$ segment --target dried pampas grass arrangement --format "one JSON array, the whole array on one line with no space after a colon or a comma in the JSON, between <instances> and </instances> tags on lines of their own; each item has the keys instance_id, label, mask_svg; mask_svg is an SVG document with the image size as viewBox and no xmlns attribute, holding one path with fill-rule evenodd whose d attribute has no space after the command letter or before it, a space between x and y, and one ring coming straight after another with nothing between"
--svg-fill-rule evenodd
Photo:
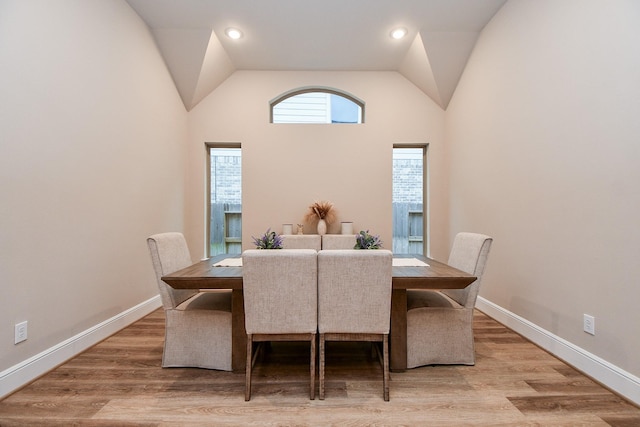
<instances>
[{"instance_id":1,"label":"dried pampas grass arrangement","mask_svg":"<svg viewBox=\"0 0 640 427\"><path fill-rule=\"evenodd\" d=\"M305 221L312 221L323 219L328 225L334 222L336 218L336 213L334 207L332 203L328 201L317 201L308 207L309 209L305 216Z\"/></svg>"}]
</instances>

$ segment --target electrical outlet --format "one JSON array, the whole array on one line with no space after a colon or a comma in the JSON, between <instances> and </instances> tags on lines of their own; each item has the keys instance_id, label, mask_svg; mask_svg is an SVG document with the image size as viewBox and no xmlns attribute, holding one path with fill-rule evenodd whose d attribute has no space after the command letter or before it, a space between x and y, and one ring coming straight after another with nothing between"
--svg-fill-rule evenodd
<instances>
[{"instance_id":1,"label":"electrical outlet","mask_svg":"<svg viewBox=\"0 0 640 427\"><path fill-rule=\"evenodd\" d=\"M592 315L584 314L583 323L584 321L584 331L592 335L595 335L595 319Z\"/></svg>"},{"instance_id":2,"label":"electrical outlet","mask_svg":"<svg viewBox=\"0 0 640 427\"><path fill-rule=\"evenodd\" d=\"M28 323L29 322L25 321L15 325L15 335L14 344L17 344L23 341L27 340L27 327Z\"/></svg>"}]
</instances>

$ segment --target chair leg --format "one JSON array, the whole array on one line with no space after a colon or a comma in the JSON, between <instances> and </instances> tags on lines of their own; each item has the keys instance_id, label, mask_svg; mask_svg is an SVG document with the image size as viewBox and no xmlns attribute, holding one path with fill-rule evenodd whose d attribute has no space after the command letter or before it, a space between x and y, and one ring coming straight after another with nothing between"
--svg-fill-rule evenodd
<instances>
[{"instance_id":1,"label":"chair leg","mask_svg":"<svg viewBox=\"0 0 640 427\"><path fill-rule=\"evenodd\" d=\"M253 339L251 334L247 334L247 357L246 361L245 390L245 401L249 401L251 396L251 385L252 363L252 339Z\"/></svg>"},{"instance_id":2,"label":"chair leg","mask_svg":"<svg viewBox=\"0 0 640 427\"><path fill-rule=\"evenodd\" d=\"M324 379L325 371L325 335L321 332L320 336L319 363L319 399L324 401L325 394L324 385L325 377Z\"/></svg>"},{"instance_id":3,"label":"chair leg","mask_svg":"<svg viewBox=\"0 0 640 427\"><path fill-rule=\"evenodd\" d=\"M383 389L384 401L389 401L389 382L390 378L389 369L389 362L388 339L388 334L384 334L383 337Z\"/></svg>"},{"instance_id":4,"label":"chair leg","mask_svg":"<svg viewBox=\"0 0 640 427\"><path fill-rule=\"evenodd\" d=\"M313 334L310 341L310 345L311 349L310 350L310 400L315 400L315 381L316 371L315 367L316 357L316 336L317 335Z\"/></svg>"}]
</instances>

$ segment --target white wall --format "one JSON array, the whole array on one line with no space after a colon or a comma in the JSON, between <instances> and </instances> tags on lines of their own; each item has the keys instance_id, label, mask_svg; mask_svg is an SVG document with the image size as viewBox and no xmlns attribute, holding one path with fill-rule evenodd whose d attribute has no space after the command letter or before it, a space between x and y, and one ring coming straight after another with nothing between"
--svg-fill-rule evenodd
<instances>
[{"instance_id":1,"label":"white wall","mask_svg":"<svg viewBox=\"0 0 640 427\"><path fill-rule=\"evenodd\" d=\"M627 1L567 0L510 0L483 31L446 114L446 134L451 164L451 232L474 230L494 236L495 240L480 296L635 376L640 376L640 310L636 307L640 296L640 166L640 48L640 3ZM583 333L583 313L595 316L596 336Z\"/></svg>"},{"instance_id":2,"label":"white wall","mask_svg":"<svg viewBox=\"0 0 640 427\"><path fill-rule=\"evenodd\" d=\"M124 1L44 0L0 0L0 12L0 208L0 373L158 294L145 239L150 233L183 229L184 145L187 136L186 113L147 27ZM14 346L14 323L28 320L28 340Z\"/></svg>"},{"instance_id":3,"label":"white wall","mask_svg":"<svg viewBox=\"0 0 640 427\"><path fill-rule=\"evenodd\" d=\"M186 227L193 254L204 250L205 202L205 142L240 142L242 146L243 190L243 245L245 249L252 247L252 236L258 236L270 227L280 232L282 223L301 223L310 204L317 200L330 200L337 209L339 218L329 229L330 233L339 233L339 221L354 221L354 230L367 229L381 236L385 247L391 248L392 182L392 148L394 143L428 143L430 160L432 255L442 257L447 255L447 209L443 139L443 110L397 72L251 72L245 71L235 73L190 112L189 162L187 180L187 204ZM290 90L306 86L326 86L346 91L365 102L365 123L360 125L302 124L269 124L269 101ZM305 234L316 233L310 226L305 226Z\"/></svg>"}]
</instances>

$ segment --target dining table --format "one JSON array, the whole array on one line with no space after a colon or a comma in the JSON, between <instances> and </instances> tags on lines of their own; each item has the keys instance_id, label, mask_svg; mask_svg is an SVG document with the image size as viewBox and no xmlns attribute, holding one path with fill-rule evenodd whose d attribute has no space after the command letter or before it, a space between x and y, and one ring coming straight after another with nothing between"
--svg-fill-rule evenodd
<instances>
[{"instance_id":1,"label":"dining table","mask_svg":"<svg viewBox=\"0 0 640 427\"><path fill-rule=\"evenodd\" d=\"M390 332L390 369L394 372L404 372L407 368L407 289L428 289L432 290L453 289L462 289L474 282L477 277L426 256L414 254L393 254ZM246 333L245 328L241 255L221 254L198 262L190 266L162 277L163 281L175 289L197 289L201 290L224 289L232 290L232 371L244 373L246 361Z\"/></svg>"}]
</instances>

